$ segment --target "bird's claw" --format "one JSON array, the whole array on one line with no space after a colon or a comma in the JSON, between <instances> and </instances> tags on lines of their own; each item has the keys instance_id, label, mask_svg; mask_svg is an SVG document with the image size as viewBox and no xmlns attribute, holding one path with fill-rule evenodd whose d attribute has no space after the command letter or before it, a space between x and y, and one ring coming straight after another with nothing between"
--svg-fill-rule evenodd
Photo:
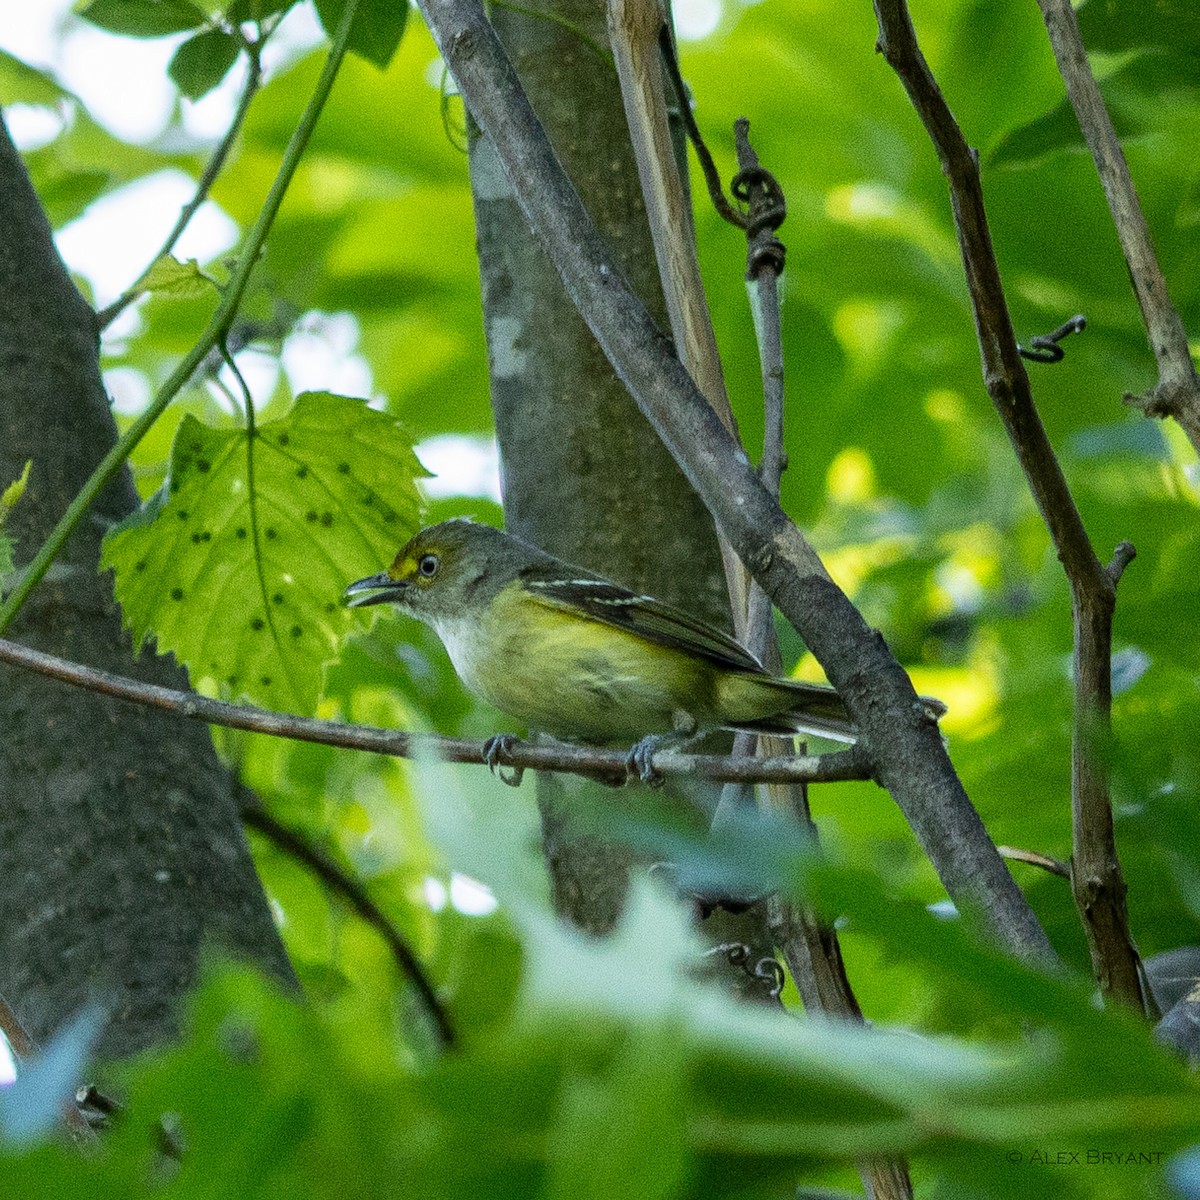
<instances>
[{"instance_id":1,"label":"bird's claw","mask_svg":"<svg viewBox=\"0 0 1200 1200\"><path fill-rule=\"evenodd\" d=\"M653 764L653 755L660 746L663 739L655 734L644 738L631 748L626 759L626 768L629 775L636 775L643 784L654 788L661 787L665 781L663 776Z\"/></svg>"},{"instance_id":2,"label":"bird's claw","mask_svg":"<svg viewBox=\"0 0 1200 1200\"><path fill-rule=\"evenodd\" d=\"M492 773L498 776L502 782L511 787L520 787L525 768L521 766L512 767L509 773L505 774L505 765L502 760L508 757L515 746L522 740L512 733L500 733L488 738L484 743L482 751L482 759Z\"/></svg>"}]
</instances>

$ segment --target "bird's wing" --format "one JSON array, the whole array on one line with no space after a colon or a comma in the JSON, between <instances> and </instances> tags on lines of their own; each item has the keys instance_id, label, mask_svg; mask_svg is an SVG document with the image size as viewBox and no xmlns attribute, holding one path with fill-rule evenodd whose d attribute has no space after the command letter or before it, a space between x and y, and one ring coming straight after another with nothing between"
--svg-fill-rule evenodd
<instances>
[{"instance_id":1,"label":"bird's wing","mask_svg":"<svg viewBox=\"0 0 1200 1200\"><path fill-rule=\"evenodd\" d=\"M737 641L709 624L675 607L649 596L641 595L605 579L580 577L576 578L528 579L526 583L532 595L548 607L584 614L589 618L627 631L648 641L703 657L726 669L766 674L760 663Z\"/></svg>"}]
</instances>

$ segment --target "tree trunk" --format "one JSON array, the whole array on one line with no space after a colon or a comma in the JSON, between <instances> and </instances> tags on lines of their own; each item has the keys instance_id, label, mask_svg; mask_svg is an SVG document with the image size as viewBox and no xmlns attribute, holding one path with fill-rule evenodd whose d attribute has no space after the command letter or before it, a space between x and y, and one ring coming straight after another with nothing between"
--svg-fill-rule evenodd
<instances>
[{"instance_id":1,"label":"tree trunk","mask_svg":"<svg viewBox=\"0 0 1200 1200\"><path fill-rule=\"evenodd\" d=\"M0 671L0 992L39 1041L91 997L107 1001L111 1017L100 1048L104 1057L124 1056L173 1033L177 1002L194 981L202 943L246 956L287 982L294 980L247 849L229 777L203 727L7 668ZM28 489L10 519L20 567L33 553L117 436L100 375L96 319L65 271L21 160L0 120L0 423L0 487L18 476L26 460L33 462ZM10 635L41 650L170 687L187 686L182 670L148 651L135 663L107 575L97 574L100 544L105 528L131 511L138 499L125 471L106 490L10 630Z\"/></svg>"}]
</instances>

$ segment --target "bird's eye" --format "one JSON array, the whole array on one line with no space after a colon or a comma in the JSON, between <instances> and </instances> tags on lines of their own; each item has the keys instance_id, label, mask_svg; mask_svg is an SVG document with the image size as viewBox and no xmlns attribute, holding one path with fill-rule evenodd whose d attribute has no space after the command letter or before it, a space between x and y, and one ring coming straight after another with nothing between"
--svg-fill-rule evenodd
<instances>
[{"instance_id":1,"label":"bird's eye","mask_svg":"<svg viewBox=\"0 0 1200 1200\"><path fill-rule=\"evenodd\" d=\"M439 566L439 559L437 555L433 554L426 554L419 559L418 564L418 572L422 577L431 578L437 573Z\"/></svg>"}]
</instances>

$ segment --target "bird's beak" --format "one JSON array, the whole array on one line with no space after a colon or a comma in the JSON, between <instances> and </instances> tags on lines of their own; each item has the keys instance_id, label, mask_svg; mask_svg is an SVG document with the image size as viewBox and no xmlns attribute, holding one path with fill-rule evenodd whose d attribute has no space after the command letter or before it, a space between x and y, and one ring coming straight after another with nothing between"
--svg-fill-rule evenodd
<instances>
[{"instance_id":1,"label":"bird's beak","mask_svg":"<svg viewBox=\"0 0 1200 1200\"><path fill-rule=\"evenodd\" d=\"M358 580L347 586L344 595L347 605L351 607L361 607L399 600L410 586L407 582L395 579L385 572Z\"/></svg>"}]
</instances>

